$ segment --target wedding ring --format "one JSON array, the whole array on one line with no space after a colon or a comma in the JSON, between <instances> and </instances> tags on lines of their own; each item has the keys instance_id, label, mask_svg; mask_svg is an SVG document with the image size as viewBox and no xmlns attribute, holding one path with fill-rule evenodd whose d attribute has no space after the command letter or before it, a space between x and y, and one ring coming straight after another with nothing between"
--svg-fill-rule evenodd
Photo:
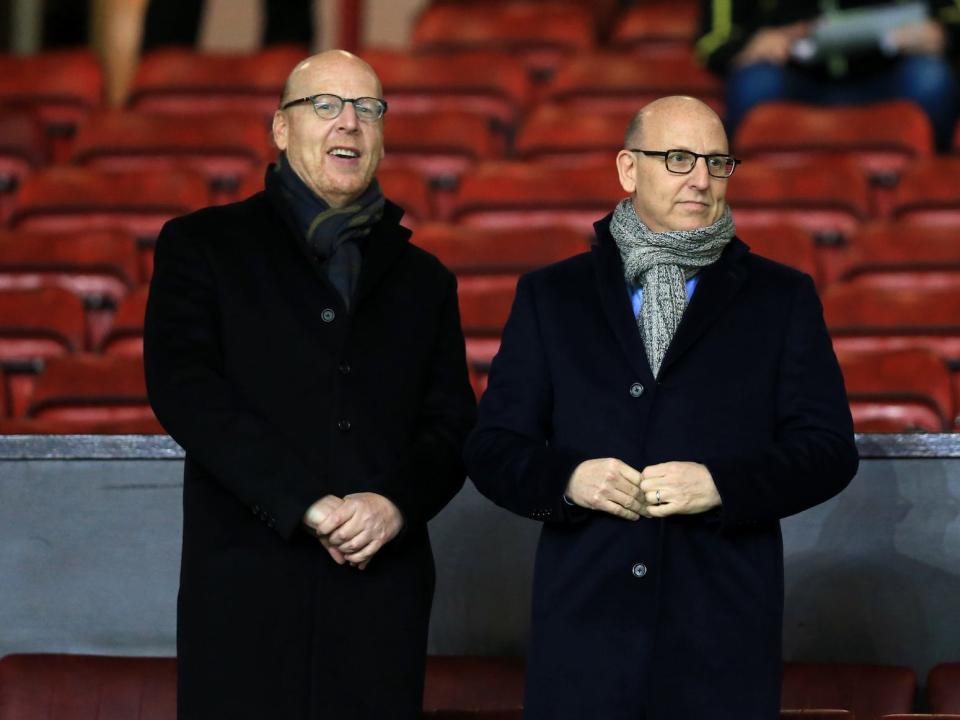
<instances>
[{"instance_id":1,"label":"wedding ring","mask_svg":"<svg viewBox=\"0 0 960 720\"><path fill-rule=\"evenodd\" d=\"M655 495L655 501L657 505L661 504L661 493L660 489L657 489Z\"/></svg>"}]
</instances>

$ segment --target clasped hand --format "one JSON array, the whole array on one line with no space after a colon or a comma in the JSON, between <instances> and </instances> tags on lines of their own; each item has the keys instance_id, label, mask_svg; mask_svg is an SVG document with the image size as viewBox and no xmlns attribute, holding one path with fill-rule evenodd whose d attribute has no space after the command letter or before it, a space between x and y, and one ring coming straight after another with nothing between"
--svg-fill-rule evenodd
<instances>
[{"instance_id":1,"label":"clasped hand","mask_svg":"<svg viewBox=\"0 0 960 720\"><path fill-rule=\"evenodd\" d=\"M403 518L395 504L385 497L375 493L365 492L347 495L342 498L332 495L325 496L309 507L302 521L314 533L336 563L341 565L347 563L363 570L375 553L398 534L403 524Z\"/></svg>"},{"instance_id":2,"label":"clasped hand","mask_svg":"<svg viewBox=\"0 0 960 720\"><path fill-rule=\"evenodd\" d=\"M650 518L663 517L676 514L699 514L721 504L721 499L709 470L700 463L674 461L648 466L640 471L615 458L600 458L586 461L577 466L568 482L565 494L570 501L583 507L604 512L629 520L636 520L641 516Z\"/></svg>"}]
</instances>

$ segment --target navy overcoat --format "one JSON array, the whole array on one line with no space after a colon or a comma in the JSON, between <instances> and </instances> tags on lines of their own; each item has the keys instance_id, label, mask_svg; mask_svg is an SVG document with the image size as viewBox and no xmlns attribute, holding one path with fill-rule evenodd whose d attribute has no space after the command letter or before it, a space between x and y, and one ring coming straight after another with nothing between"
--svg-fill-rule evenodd
<instances>
[{"instance_id":1,"label":"navy overcoat","mask_svg":"<svg viewBox=\"0 0 960 720\"><path fill-rule=\"evenodd\" d=\"M810 277L750 253L746 245L734 238L717 262L705 268L656 379L651 374L632 309L619 253L609 231L609 216L597 224L597 242L592 251L526 275L521 281L466 451L467 469L478 489L502 507L544 523L536 556L525 717L531 720L775 720L780 705L783 559L779 519L823 502L844 488L856 471L858 461L843 382ZM722 506L705 514L633 521L566 505L561 497L571 473L582 460L614 456L636 468L668 461L696 461L708 466L722 498Z\"/></svg>"},{"instance_id":2,"label":"navy overcoat","mask_svg":"<svg viewBox=\"0 0 960 720\"><path fill-rule=\"evenodd\" d=\"M475 401L468 381L454 276L433 257L408 242L410 231L399 225L402 209L388 202L383 218L367 239L354 303L349 313L324 272L261 192L239 203L204 210L168 222L159 237L145 328L145 360L148 391L158 419L185 450L182 559L178 603L178 717L182 720L417 720L421 715L427 630L434 583L434 567L426 524L463 485L462 443L475 418ZM404 530L374 556L365 571L334 564L315 537L301 529L301 517L312 502L329 493L339 495L373 491L391 498L405 516Z\"/></svg>"}]
</instances>

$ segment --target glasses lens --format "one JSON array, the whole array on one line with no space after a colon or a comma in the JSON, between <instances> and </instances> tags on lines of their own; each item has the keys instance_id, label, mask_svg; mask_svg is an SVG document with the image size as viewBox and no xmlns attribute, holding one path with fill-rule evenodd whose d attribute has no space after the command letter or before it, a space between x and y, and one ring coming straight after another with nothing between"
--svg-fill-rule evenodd
<instances>
[{"instance_id":1,"label":"glasses lens","mask_svg":"<svg viewBox=\"0 0 960 720\"><path fill-rule=\"evenodd\" d=\"M729 177L734 171L736 164L735 159L729 156L717 155L707 157L707 162L709 173L716 177Z\"/></svg>"},{"instance_id":2,"label":"glasses lens","mask_svg":"<svg viewBox=\"0 0 960 720\"><path fill-rule=\"evenodd\" d=\"M377 98L365 97L358 99L353 103L358 117L362 120L371 121L379 120L383 115L385 111L385 104Z\"/></svg>"},{"instance_id":3,"label":"glasses lens","mask_svg":"<svg viewBox=\"0 0 960 720\"><path fill-rule=\"evenodd\" d=\"M314 99L313 103L316 114L323 119L332 119L337 117L341 112L343 107L343 103L342 99L335 95L323 94L325 95L317 95Z\"/></svg>"},{"instance_id":4,"label":"glasses lens","mask_svg":"<svg viewBox=\"0 0 960 720\"><path fill-rule=\"evenodd\" d=\"M689 172L693 167L696 160L696 156L686 151L672 150L666 154L666 165L668 170L672 172L683 173Z\"/></svg>"}]
</instances>

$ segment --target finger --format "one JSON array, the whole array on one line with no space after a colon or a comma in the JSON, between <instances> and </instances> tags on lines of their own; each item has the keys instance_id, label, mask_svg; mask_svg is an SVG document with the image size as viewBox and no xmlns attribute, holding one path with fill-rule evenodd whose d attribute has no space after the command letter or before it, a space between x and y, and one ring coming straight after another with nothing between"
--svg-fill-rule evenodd
<instances>
[{"instance_id":1,"label":"finger","mask_svg":"<svg viewBox=\"0 0 960 720\"><path fill-rule=\"evenodd\" d=\"M598 509L607 513L623 519L633 521L639 519L639 513L624 507L607 499Z\"/></svg>"},{"instance_id":2,"label":"finger","mask_svg":"<svg viewBox=\"0 0 960 720\"><path fill-rule=\"evenodd\" d=\"M358 515L354 515L346 522L334 530L330 535L331 543L339 547L355 538L366 529L367 525L362 517Z\"/></svg>"},{"instance_id":3,"label":"finger","mask_svg":"<svg viewBox=\"0 0 960 720\"><path fill-rule=\"evenodd\" d=\"M608 499L620 506L633 512L638 512L643 504L643 497L642 493L638 494L637 488L629 487L635 492L624 492L618 489L614 489L611 493Z\"/></svg>"},{"instance_id":4,"label":"finger","mask_svg":"<svg viewBox=\"0 0 960 720\"><path fill-rule=\"evenodd\" d=\"M337 544L337 549L346 556L357 552L367 546L373 538L372 533L365 529L355 536L348 540L341 543Z\"/></svg>"},{"instance_id":5,"label":"finger","mask_svg":"<svg viewBox=\"0 0 960 720\"><path fill-rule=\"evenodd\" d=\"M633 486L638 486L642 480L642 476L640 471L624 463L623 464L619 471L620 476Z\"/></svg>"},{"instance_id":6,"label":"finger","mask_svg":"<svg viewBox=\"0 0 960 720\"><path fill-rule=\"evenodd\" d=\"M338 528L353 517L357 510L355 503L345 501L335 510L327 515L325 519L317 526L317 530L318 534L329 535Z\"/></svg>"},{"instance_id":7,"label":"finger","mask_svg":"<svg viewBox=\"0 0 960 720\"><path fill-rule=\"evenodd\" d=\"M321 543L325 548L333 560L339 565L343 565L345 561L343 554L335 547L330 544L329 539L322 535L319 539Z\"/></svg>"},{"instance_id":8,"label":"finger","mask_svg":"<svg viewBox=\"0 0 960 720\"><path fill-rule=\"evenodd\" d=\"M662 518L673 514L677 514L679 510L676 504L665 503L660 505L648 505L646 508L650 518Z\"/></svg>"},{"instance_id":9,"label":"finger","mask_svg":"<svg viewBox=\"0 0 960 720\"><path fill-rule=\"evenodd\" d=\"M379 549L382 546L378 540L372 540L371 542L356 552L345 555L345 558L350 562L358 564L368 561Z\"/></svg>"},{"instance_id":10,"label":"finger","mask_svg":"<svg viewBox=\"0 0 960 720\"><path fill-rule=\"evenodd\" d=\"M665 496L665 489L655 489L645 492L644 497L645 501L648 506L655 506L665 504L670 502Z\"/></svg>"}]
</instances>

